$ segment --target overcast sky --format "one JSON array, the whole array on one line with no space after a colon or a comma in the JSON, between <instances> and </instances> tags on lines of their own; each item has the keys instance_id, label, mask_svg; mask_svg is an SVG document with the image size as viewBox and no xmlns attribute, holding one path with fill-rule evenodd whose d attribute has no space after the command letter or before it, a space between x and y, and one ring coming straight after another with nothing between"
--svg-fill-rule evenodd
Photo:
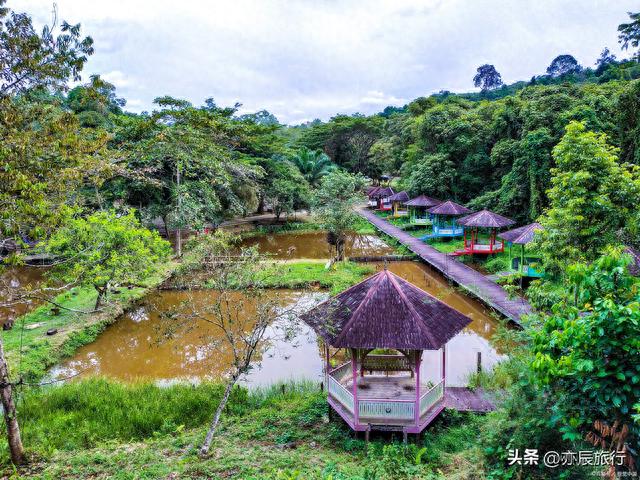
<instances>
[{"instance_id":1,"label":"overcast sky","mask_svg":"<svg viewBox=\"0 0 640 480\"><path fill-rule=\"evenodd\" d=\"M388 105L402 105L419 96L443 90L472 91L472 78L479 64L494 63L506 84L542 73L557 54L572 53L582 65L592 65L605 45L620 56L616 26L628 19L626 11L639 11L639 0L362 0L358 1L324 0L293 1L263 0L201 1L191 0L56 0L60 19L82 24L84 33L94 37L95 51L83 74L98 73L117 86L119 96L126 98L128 111L152 110L154 97L170 95L201 104L205 98L213 97L219 105L228 106L240 101L243 113L266 109L275 114L281 122L293 124L317 118L325 120L337 113L376 113ZM52 0L9 0L9 7L30 13L38 25L50 20Z\"/></svg>"}]
</instances>

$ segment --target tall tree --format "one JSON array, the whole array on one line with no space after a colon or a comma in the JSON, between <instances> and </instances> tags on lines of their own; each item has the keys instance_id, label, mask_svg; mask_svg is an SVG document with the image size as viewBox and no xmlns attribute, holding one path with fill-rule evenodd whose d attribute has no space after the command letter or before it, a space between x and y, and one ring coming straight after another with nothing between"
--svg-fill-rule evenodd
<instances>
[{"instance_id":1,"label":"tall tree","mask_svg":"<svg viewBox=\"0 0 640 480\"><path fill-rule=\"evenodd\" d=\"M547 69L547 74L553 77L561 77L561 76L580 72L581 68L579 64L575 58L572 55L566 54L555 57Z\"/></svg>"},{"instance_id":2,"label":"tall tree","mask_svg":"<svg viewBox=\"0 0 640 480\"><path fill-rule=\"evenodd\" d=\"M364 177L336 170L323 178L319 188L316 192L313 203L316 215L320 223L328 232L329 241L336 249L336 261L343 261L345 257L345 245L347 232L352 229L358 217L354 210L355 206L364 199L362 192L365 182Z\"/></svg>"},{"instance_id":3,"label":"tall tree","mask_svg":"<svg viewBox=\"0 0 640 480\"><path fill-rule=\"evenodd\" d=\"M496 70L494 66L489 64L485 64L478 67L477 72L473 79L474 85L476 87L480 87L483 92L500 87L503 83L500 73Z\"/></svg>"},{"instance_id":4,"label":"tall tree","mask_svg":"<svg viewBox=\"0 0 640 480\"><path fill-rule=\"evenodd\" d=\"M540 247L545 257L545 271L560 273L571 263L579 261L592 261L602 254L604 247L617 244L616 234L623 226L640 201L640 183L635 172L618 163L618 150L608 144L606 135L588 131L583 123L573 122L567 126L565 135L553 151L556 166L552 171L551 187L549 191L550 207L539 220L546 229L540 233Z\"/></svg>"},{"instance_id":5,"label":"tall tree","mask_svg":"<svg viewBox=\"0 0 640 480\"><path fill-rule=\"evenodd\" d=\"M601 53L599 58L597 59L595 64L596 66L596 75L600 75L609 65L616 63L616 56L610 52L609 48L605 47Z\"/></svg>"},{"instance_id":6,"label":"tall tree","mask_svg":"<svg viewBox=\"0 0 640 480\"><path fill-rule=\"evenodd\" d=\"M56 36L57 20L55 9L51 25L44 26L40 35L35 31L29 14L15 12L4 6L7 0L0 0L0 95L14 94L35 87L48 87L63 88L69 78L79 80L81 71L89 55L93 54L93 40L89 37L81 38L80 24L72 25L63 20L60 26L60 34Z\"/></svg>"},{"instance_id":7,"label":"tall tree","mask_svg":"<svg viewBox=\"0 0 640 480\"><path fill-rule=\"evenodd\" d=\"M631 12L627 12L631 20L629 23L624 23L618 26L618 30L619 34L618 39L622 46L622 49L627 50L630 46L634 48L639 49L632 55L636 60L640 60L640 12L633 13Z\"/></svg>"}]
</instances>

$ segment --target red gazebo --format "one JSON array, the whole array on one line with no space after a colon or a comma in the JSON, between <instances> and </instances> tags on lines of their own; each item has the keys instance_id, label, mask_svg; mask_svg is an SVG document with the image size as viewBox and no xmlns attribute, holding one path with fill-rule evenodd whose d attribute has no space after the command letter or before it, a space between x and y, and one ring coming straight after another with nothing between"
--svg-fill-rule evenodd
<instances>
[{"instance_id":1,"label":"red gazebo","mask_svg":"<svg viewBox=\"0 0 640 480\"><path fill-rule=\"evenodd\" d=\"M504 242L496 239L498 230L506 227L515 224L515 221L485 209L485 210L468 215L457 220L458 224L466 227L464 233L464 248L453 253L454 256L479 254L486 255L504 252ZM483 238L480 237L480 229L488 230L488 235Z\"/></svg>"},{"instance_id":2,"label":"red gazebo","mask_svg":"<svg viewBox=\"0 0 640 480\"><path fill-rule=\"evenodd\" d=\"M394 190L390 187L381 187L369 194L370 200L374 200L376 202L375 206L377 210L384 211L389 211L393 208L389 198L395 194Z\"/></svg>"},{"instance_id":3,"label":"red gazebo","mask_svg":"<svg viewBox=\"0 0 640 480\"><path fill-rule=\"evenodd\" d=\"M356 431L368 432L372 430L402 431L405 440L408 433L420 433L445 407L446 400L451 394L456 398L473 395L467 388L446 387L446 344L470 323L471 319L388 270L384 270L321 304L301 317L314 329L325 345L325 381L330 406ZM424 350L441 350L439 380L434 383L423 381L420 368ZM348 351L348 361L334 367L331 361L333 357L340 358L339 351Z\"/></svg>"}]
</instances>

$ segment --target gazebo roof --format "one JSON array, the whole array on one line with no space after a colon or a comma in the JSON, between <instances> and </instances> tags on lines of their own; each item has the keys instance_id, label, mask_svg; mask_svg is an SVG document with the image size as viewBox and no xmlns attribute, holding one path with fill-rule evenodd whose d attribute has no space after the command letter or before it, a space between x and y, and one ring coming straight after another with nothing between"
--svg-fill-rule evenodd
<instances>
[{"instance_id":1,"label":"gazebo roof","mask_svg":"<svg viewBox=\"0 0 640 480\"><path fill-rule=\"evenodd\" d=\"M485 210L468 215L457 220L458 224L463 226L474 227L501 228L513 225L515 221L485 209Z\"/></svg>"},{"instance_id":2,"label":"gazebo roof","mask_svg":"<svg viewBox=\"0 0 640 480\"><path fill-rule=\"evenodd\" d=\"M545 228L540 224L534 221L534 223L520 227L498 234L498 238L499 237L508 242L515 244L520 244L522 245L530 243L534 239L534 235L536 231L542 230Z\"/></svg>"},{"instance_id":3,"label":"gazebo roof","mask_svg":"<svg viewBox=\"0 0 640 480\"><path fill-rule=\"evenodd\" d=\"M471 319L405 280L386 270L382 271L319 305L301 317L330 345L337 348L379 348L433 350L439 349L470 323Z\"/></svg>"},{"instance_id":4,"label":"gazebo roof","mask_svg":"<svg viewBox=\"0 0 640 480\"><path fill-rule=\"evenodd\" d=\"M393 202L401 202L403 203L409 200L409 197L406 191L402 191L394 194L387 199Z\"/></svg>"},{"instance_id":5,"label":"gazebo roof","mask_svg":"<svg viewBox=\"0 0 640 480\"><path fill-rule=\"evenodd\" d=\"M461 215L471 213L471 210L450 200L448 200L429 209L428 212L433 214L442 215Z\"/></svg>"},{"instance_id":6,"label":"gazebo roof","mask_svg":"<svg viewBox=\"0 0 640 480\"><path fill-rule=\"evenodd\" d=\"M370 197L375 198L382 198L390 196L394 194L394 190L390 187L379 187L377 190L372 193L369 194Z\"/></svg>"},{"instance_id":7,"label":"gazebo roof","mask_svg":"<svg viewBox=\"0 0 640 480\"><path fill-rule=\"evenodd\" d=\"M404 204L408 206L421 207L433 207L441 203L441 201L427 196L423 194L410 200Z\"/></svg>"},{"instance_id":8,"label":"gazebo roof","mask_svg":"<svg viewBox=\"0 0 640 480\"><path fill-rule=\"evenodd\" d=\"M366 191L367 196L370 197L374 196L377 191L382 187L378 186L370 186L372 187L368 187Z\"/></svg>"}]
</instances>

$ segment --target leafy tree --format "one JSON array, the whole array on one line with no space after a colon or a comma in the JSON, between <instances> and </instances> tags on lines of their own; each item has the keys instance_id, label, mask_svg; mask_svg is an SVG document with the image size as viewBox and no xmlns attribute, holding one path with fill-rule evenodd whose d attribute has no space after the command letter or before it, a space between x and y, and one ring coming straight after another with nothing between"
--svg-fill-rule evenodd
<instances>
[{"instance_id":1,"label":"leafy tree","mask_svg":"<svg viewBox=\"0 0 640 480\"><path fill-rule=\"evenodd\" d=\"M572 55L564 54L556 57L551 63L547 69L547 74L553 77L560 77L566 75L580 72L581 68L576 59Z\"/></svg>"},{"instance_id":2,"label":"leafy tree","mask_svg":"<svg viewBox=\"0 0 640 480\"><path fill-rule=\"evenodd\" d=\"M627 12L631 20L629 23L624 23L618 26L618 30L619 34L618 39L622 46L622 49L627 50L630 46L637 49L640 45L640 12L633 13L631 12ZM638 51L633 54L636 60L640 60L640 48Z\"/></svg>"},{"instance_id":3,"label":"leafy tree","mask_svg":"<svg viewBox=\"0 0 640 480\"><path fill-rule=\"evenodd\" d=\"M621 257L619 252L612 251L590 264L579 264L571 267L568 273L569 289L574 291L574 300L557 304L550 315L542 315L542 329L532 331L535 358L533 368L549 392L558 400L555 407L562 419L561 431L565 438L576 441L592 430L593 422L600 421L610 424L617 422L630 428L632 433L630 440L639 438L640 425L634 422L632 417L634 406L640 397L640 363L636 362L640 355L640 299L635 281L627 272L628 258Z\"/></svg>"},{"instance_id":4,"label":"leafy tree","mask_svg":"<svg viewBox=\"0 0 640 480\"><path fill-rule=\"evenodd\" d=\"M82 126L95 127L107 125L109 114L122 114L122 108L127 102L122 98L118 98L115 93L115 86L103 80L97 75L92 75L88 84L76 87L69 91L65 103L73 112L77 114L79 122Z\"/></svg>"},{"instance_id":5,"label":"leafy tree","mask_svg":"<svg viewBox=\"0 0 640 480\"><path fill-rule=\"evenodd\" d=\"M480 87L483 92L500 87L503 83L500 73L498 73L494 66L489 64L485 64L478 67L477 72L473 79L474 85L476 87Z\"/></svg>"},{"instance_id":6,"label":"leafy tree","mask_svg":"<svg viewBox=\"0 0 640 480\"><path fill-rule=\"evenodd\" d=\"M322 178L327 174L337 168L326 154L320 151L312 151L304 147L303 146L292 158L292 162L311 186L317 186Z\"/></svg>"},{"instance_id":7,"label":"leafy tree","mask_svg":"<svg viewBox=\"0 0 640 480\"><path fill-rule=\"evenodd\" d=\"M101 211L84 218L73 219L53 234L47 244L47 251L61 257L48 275L53 279L67 283L92 286L97 292L95 308L98 309L111 289L119 285L138 285L157 272L161 261L165 260L170 256L171 250L169 243L161 239L157 233L149 231L141 226L133 211L121 216L112 211Z\"/></svg>"},{"instance_id":8,"label":"leafy tree","mask_svg":"<svg viewBox=\"0 0 640 480\"><path fill-rule=\"evenodd\" d=\"M596 72L595 72L597 76L601 74L608 66L616 63L616 56L610 52L609 48L604 48L600 55L595 64L596 66Z\"/></svg>"},{"instance_id":9,"label":"leafy tree","mask_svg":"<svg viewBox=\"0 0 640 480\"><path fill-rule=\"evenodd\" d=\"M52 25L44 27L40 35L34 29L31 17L25 13L17 13L6 7L6 0L0 0L0 83L0 95L7 95L24 91L33 87L64 87L67 79L79 80L81 71L89 55L93 54L93 40L89 37L81 38L80 24L72 25L63 21L60 27L61 33L56 36L57 20L54 15Z\"/></svg>"},{"instance_id":10,"label":"leafy tree","mask_svg":"<svg viewBox=\"0 0 640 480\"><path fill-rule=\"evenodd\" d=\"M265 197L272 207L277 219L284 213L288 214L300 209L308 207L309 203L309 190L307 182L293 164L285 161L272 160L267 168L267 176L269 179L265 192Z\"/></svg>"},{"instance_id":11,"label":"leafy tree","mask_svg":"<svg viewBox=\"0 0 640 480\"><path fill-rule=\"evenodd\" d=\"M607 245L616 245L616 231L623 227L630 213L640 201L637 175L618 162L617 149L608 144L606 135L587 131L584 123L572 122L567 127L565 135L553 151L556 167L552 171L551 187L549 191L550 207L540 219L545 228L540 234L540 246L545 258L545 271L560 272L572 262L596 259Z\"/></svg>"},{"instance_id":12,"label":"leafy tree","mask_svg":"<svg viewBox=\"0 0 640 480\"><path fill-rule=\"evenodd\" d=\"M416 196L422 194L445 199L451 197L454 191L453 185L456 181L456 173L453 162L451 162L446 154L426 155L412 170L412 172L408 179L407 188L411 196Z\"/></svg>"},{"instance_id":13,"label":"leafy tree","mask_svg":"<svg viewBox=\"0 0 640 480\"><path fill-rule=\"evenodd\" d=\"M354 210L355 206L363 200L362 190L366 182L362 176L337 170L331 172L322 179L319 189L315 193L313 201L316 216L323 228L328 231L330 243L336 247L336 261L342 261L346 258L344 248L348 231L352 229L358 217Z\"/></svg>"}]
</instances>

